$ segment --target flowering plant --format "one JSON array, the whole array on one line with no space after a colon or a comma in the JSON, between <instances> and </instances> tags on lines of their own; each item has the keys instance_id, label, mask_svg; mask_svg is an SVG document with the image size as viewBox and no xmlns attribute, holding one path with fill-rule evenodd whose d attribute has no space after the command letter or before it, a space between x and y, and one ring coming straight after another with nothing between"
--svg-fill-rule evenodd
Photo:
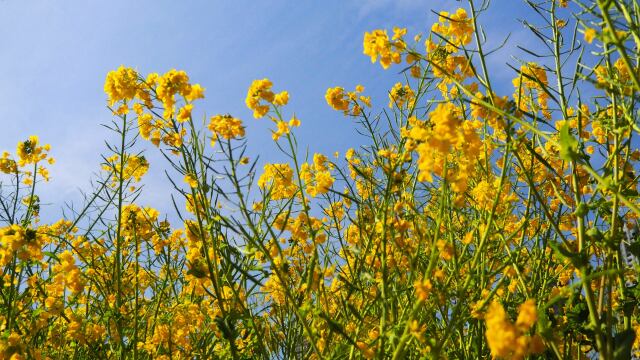
<instances>
[{"instance_id":1,"label":"flowering plant","mask_svg":"<svg viewBox=\"0 0 640 360\"><path fill-rule=\"evenodd\" d=\"M260 164L247 153L244 121L224 112L199 123L195 115L206 90L181 70L144 75L124 65L107 75L104 87L118 140L110 145L94 190L82 209L52 224L40 224L37 185L49 179L50 149L34 135L18 144L15 155L2 153L0 168L0 358L239 359L300 359L581 358L624 359L640 352L638 269L639 164L637 104L640 94L638 3L618 0L588 2L553 0L526 3L541 17L526 24L545 45L515 66L511 92L500 94L486 64L489 53L480 25L488 3L470 0L454 13L442 12L425 39L417 34L411 42L404 27L364 33L363 51L375 64L402 72L402 79L388 91L388 110L377 113L362 84L349 91L338 84L325 92L328 105L352 121L368 139L367 145L333 157L317 153L305 158L299 150L295 131L303 122L289 112L289 94L268 79L255 80L249 87L245 102L256 118L272 122L271 137L284 156L281 163ZM156 210L137 203L149 162L134 146L137 141L150 141L179 175L172 180L179 223L168 220Z\"/></svg>"}]
</instances>

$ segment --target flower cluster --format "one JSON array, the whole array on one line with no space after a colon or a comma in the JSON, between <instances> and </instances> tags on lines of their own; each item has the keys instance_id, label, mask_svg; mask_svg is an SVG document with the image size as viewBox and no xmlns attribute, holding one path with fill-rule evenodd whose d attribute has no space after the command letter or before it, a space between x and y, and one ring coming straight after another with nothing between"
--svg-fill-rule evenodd
<instances>
[{"instance_id":1,"label":"flower cluster","mask_svg":"<svg viewBox=\"0 0 640 360\"><path fill-rule=\"evenodd\" d=\"M458 8L455 13L451 14L445 11L440 12L438 22L433 24L431 30L435 33L447 40L446 50L450 52L455 52L462 46L468 45L471 42L473 34L473 28L472 19L469 19L466 10L462 8Z\"/></svg>"},{"instance_id":2,"label":"flower cluster","mask_svg":"<svg viewBox=\"0 0 640 360\"><path fill-rule=\"evenodd\" d=\"M490 306L485 316L487 342L494 358L513 359L515 360L522 359L531 354L536 354L541 353L544 348L542 340L538 335L531 336L527 334L537 321L537 310L534 300L528 300L520 305L518 317L515 324L511 322L501 304L497 302L493 302Z\"/></svg>"},{"instance_id":3,"label":"flower cluster","mask_svg":"<svg viewBox=\"0 0 640 360\"><path fill-rule=\"evenodd\" d=\"M267 78L260 80L254 80L249 88L245 102L249 109L253 110L253 116L256 118L261 118L265 116L269 110L269 105L264 103L273 103L275 96L271 89L273 85L271 81Z\"/></svg>"},{"instance_id":4,"label":"flower cluster","mask_svg":"<svg viewBox=\"0 0 640 360\"><path fill-rule=\"evenodd\" d=\"M389 93L389 108L393 108L395 106L399 108L404 108L405 106L408 108L412 108L414 104L415 96L414 92L409 85L398 82L392 88Z\"/></svg>"},{"instance_id":5,"label":"flower cluster","mask_svg":"<svg viewBox=\"0 0 640 360\"><path fill-rule=\"evenodd\" d=\"M73 294L79 294L84 288L85 284L80 271L76 265L76 260L73 255L72 252L67 250L59 255L60 263L55 265L52 270L57 278L54 278L54 283L60 284L64 287L60 290L68 289Z\"/></svg>"},{"instance_id":6,"label":"flower cluster","mask_svg":"<svg viewBox=\"0 0 640 360\"><path fill-rule=\"evenodd\" d=\"M122 101L129 101L141 93L140 79L138 74L134 69L121 66L116 70L110 71L105 78L104 90L108 97L108 102L111 107L117 102Z\"/></svg>"},{"instance_id":7,"label":"flower cluster","mask_svg":"<svg viewBox=\"0 0 640 360\"><path fill-rule=\"evenodd\" d=\"M287 104L289 100L289 94L285 91L275 94L272 90L273 83L269 79L265 78L260 80L254 80L250 86L245 101L246 106L253 111L253 116L256 118L262 118L268 113L271 105L278 106L282 106Z\"/></svg>"},{"instance_id":8,"label":"flower cluster","mask_svg":"<svg viewBox=\"0 0 640 360\"><path fill-rule=\"evenodd\" d=\"M245 133L245 129L243 125L241 120L232 116L227 114L228 115L220 115L212 116L208 125L208 129L212 132L213 136L212 136L211 140L212 146L218 137L228 140L244 137Z\"/></svg>"},{"instance_id":9,"label":"flower cluster","mask_svg":"<svg viewBox=\"0 0 640 360\"><path fill-rule=\"evenodd\" d=\"M293 171L289 165L285 163L282 164L268 164L264 166L264 172L258 180L258 186L262 189L268 191L272 200L289 199L297 193L297 188L293 181Z\"/></svg>"},{"instance_id":10,"label":"flower cluster","mask_svg":"<svg viewBox=\"0 0 640 360\"><path fill-rule=\"evenodd\" d=\"M335 110L341 111L346 115L356 116L360 115L364 106L371 107L371 100L369 96L359 95L364 91L364 87L361 85L357 85L354 92L345 92L345 89L341 87L336 87L327 89L325 96L328 105Z\"/></svg>"},{"instance_id":11,"label":"flower cluster","mask_svg":"<svg viewBox=\"0 0 640 360\"><path fill-rule=\"evenodd\" d=\"M415 149L419 156L418 161L419 181L433 181L432 173L450 180L453 190L459 194L463 194L467 188L469 178L475 173L475 165L479 158L482 144L476 130L482 125L478 121L462 120L460 109L451 103L442 103L437 105L436 109L430 113L428 123L414 118L410 121L412 128L404 132L410 142L409 147ZM457 170L448 172L445 167L449 153L456 153Z\"/></svg>"},{"instance_id":12,"label":"flower cluster","mask_svg":"<svg viewBox=\"0 0 640 360\"><path fill-rule=\"evenodd\" d=\"M550 120L551 116L548 104L549 96L543 87L548 86L548 81L546 72L544 68L535 63L531 62L520 67L520 75L512 80L515 90L513 96L518 107L521 111L530 112L542 111L544 117Z\"/></svg>"},{"instance_id":13,"label":"flower cluster","mask_svg":"<svg viewBox=\"0 0 640 360\"><path fill-rule=\"evenodd\" d=\"M10 153L6 151L4 151L1 158L0 159L0 172L7 174L12 174L17 173L18 169L16 161L10 158Z\"/></svg>"},{"instance_id":14,"label":"flower cluster","mask_svg":"<svg viewBox=\"0 0 640 360\"><path fill-rule=\"evenodd\" d=\"M40 145L38 136L32 135L27 140L19 142L16 150L17 160L13 158L9 152L4 151L0 159L0 173L18 175L23 175L22 182L26 185L32 185L34 182L34 169L46 182L50 179L48 169L41 165L43 161L51 164L55 164L55 159L48 154L51 148L49 144Z\"/></svg>"},{"instance_id":15,"label":"flower cluster","mask_svg":"<svg viewBox=\"0 0 640 360\"><path fill-rule=\"evenodd\" d=\"M403 38L406 33L406 28L394 28L392 37L390 40L386 30L375 30L370 33L366 32L363 39L364 54L370 57L372 63L375 63L379 57L381 66L386 70L392 63L399 64L402 59L402 54L406 48L406 44Z\"/></svg>"},{"instance_id":16,"label":"flower cluster","mask_svg":"<svg viewBox=\"0 0 640 360\"><path fill-rule=\"evenodd\" d=\"M431 37L425 41L426 52L426 56L433 68L433 75L441 80L438 87L445 98L448 98L449 93L448 85L456 82L461 83L467 78L475 76L470 59L465 54L455 55L461 52L462 48L466 45L470 43L473 33L473 26L464 9L460 8L453 15L446 12L440 12L439 21L432 26L432 33L436 34L440 41L436 41ZM457 87L453 86L452 92L457 91Z\"/></svg>"},{"instance_id":17,"label":"flower cluster","mask_svg":"<svg viewBox=\"0 0 640 360\"><path fill-rule=\"evenodd\" d=\"M595 67L594 72L596 76L596 87L609 90L615 87L619 91L628 96L632 95L637 89L634 88L631 79L631 74L629 69L624 62L622 58L618 58L613 64L610 71L605 65L599 65ZM640 75L640 70L634 69L636 76Z\"/></svg>"},{"instance_id":18,"label":"flower cluster","mask_svg":"<svg viewBox=\"0 0 640 360\"><path fill-rule=\"evenodd\" d=\"M277 141L282 136L290 133L292 128L299 127L301 123L299 119L295 115L287 122L280 119L272 119L276 125L276 130L272 130L272 140Z\"/></svg>"},{"instance_id":19,"label":"flower cluster","mask_svg":"<svg viewBox=\"0 0 640 360\"><path fill-rule=\"evenodd\" d=\"M315 153L313 159L313 164L305 163L301 166L300 176L306 185L306 191L310 196L315 197L321 194L326 194L333 184L335 180L332 176L330 171L332 166L327 164L328 160L326 156L321 154Z\"/></svg>"},{"instance_id":20,"label":"flower cluster","mask_svg":"<svg viewBox=\"0 0 640 360\"><path fill-rule=\"evenodd\" d=\"M4 267L12 260L14 256L22 260L41 260L43 256L42 250L44 245L48 242L48 237L34 229L27 228L14 224L0 228L0 266Z\"/></svg>"},{"instance_id":21,"label":"flower cluster","mask_svg":"<svg viewBox=\"0 0 640 360\"><path fill-rule=\"evenodd\" d=\"M139 182L149 169L149 163L144 156L140 155L126 154L122 159L119 155L113 155L106 159L106 163L102 167L104 171L111 173L111 186L116 187L121 179L125 182L132 180Z\"/></svg>"},{"instance_id":22,"label":"flower cluster","mask_svg":"<svg viewBox=\"0 0 640 360\"><path fill-rule=\"evenodd\" d=\"M51 163L53 162L52 158L47 159L48 155L48 151L50 150L50 144L39 145L39 140L38 136L32 135L27 140L18 143L17 147L18 165L22 167L29 164L37 164L38 162L46 159Z\"/></svg>"},{"instance_id":23,"label":"flower cluster","mask_svg":"<svg viewBox=\"0 0 640 360\"><path fill-rule=\"evenodd\" d=\"M120 116L126 116L132 108L137 117L138 128L141 137L152 142L156 147L161 143L177 149L183 142L187 131L181 125L191 119L193 108L193 101L204 98L204 88L198 84L192 84L185 71L172 69L161 75L157 73L149 73L145 79L133 69L121 66L107 75L104 86L110 107L119 102L121 106L114 112ZM183 99L181 108L176 108L179 103L178 94ZM162 109L162 116L158 117L156 109Z\"/></svg>"},{"instance_id":24,"label":"flower cluster","mask_svg":"<svg viewBox=\"0 0 640 360\"><path fill-rule=\"evenodd\" d=\"M427 301L428 298L433 286L431 282L428 278L426 278L422 280L416 280L415 284L414 282L414 287L416 292L416 296L418 300L418 301L423 302Z\"/></svg>"},{"instance_id":25,"label":"flower cluster","mask_svg":"<svg viewBox=\"0 0 640 360\"><path fill-rule=\"evenodd\" d=\"M265 78L261 80L254 80L249 88L245 102L248 108L252 110L254 118L261 118L268 114L271 106L281 107L289 103L289 94L286 90L279 93L274 93L271 89L273 85L271 81ZM269 116L270 120L276 125L276 129L272 130L272 139L277 142L281 136L290 134L291 128L300 126L300 121L295 115L287 122L283 120L280 111L276 110L274 116Z\"/></svg>"},{"instance_id":26,"label":"flower cluster","mask_svg":"<svg viewBox=\"0 0 640 360\"><path fill-rule=\"evenodd\" d=\"M186 72L173 69L160 76L152 73L147 78L147 86L155 87L155 91L157 98L161 101L164 108L163 118L170 118L174 116L176 100L175 97L179 93L186 101L190 102L203 97L203 89L198 85L192 86L189 82L189 78ZM191 109L188 104L185 106L186 110L180 110L178 120L183 121L189 117Z\"/></svg>"}]
</instances>

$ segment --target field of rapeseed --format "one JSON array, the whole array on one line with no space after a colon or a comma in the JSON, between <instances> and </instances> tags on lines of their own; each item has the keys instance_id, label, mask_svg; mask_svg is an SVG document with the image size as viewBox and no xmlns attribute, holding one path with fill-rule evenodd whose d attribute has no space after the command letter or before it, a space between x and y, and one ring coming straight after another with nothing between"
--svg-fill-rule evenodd
<instances>
[{"instance_id":1,"label":"field of rapeseed","mask_svg":"<svg viewBox=\"0 0 640 360\"><path fill-rule=\"evenodd\" d=\"M397 82L388 92L388 104L374 104L363 85L348 90L338 84L326 90L326 103L369 141L343 154L305 154L295 132L305 124L288 105L290 93L278 86L278 79L258 79L249 84L245 101L255 120L222 113L204 119L191 115L207 92L183 71L143 74L124 65L106 74L104 89L114 122L106 125L119 139L110 143L94 190L82 207L51 224L41 223L38 191L49 179L49 169L56 165L49 148L35 134L18 143L15 152L4 152L0 158L0 359L629 359L640 354L640 319L638 277L640 196L638 190L640 163L638 108L635 101L640 99L640 3L636 0L544 0L523 2L532 15L524 23L539 42L513 70L512 93L499 94L485 61L491 49L480 25L488 2L469 0L453 13L440 12L438 20L424 34L408 34L406 28L373 29L363 35L363 52L380 70L397 72ZM164 154L164 166L179 173L165 199L175 206L177 222L137 201L150 162L133 148L136 143ZM247 150L244 124L249 121L269 122L281 162L262 164Z\"/></svg>"}]
</instances>

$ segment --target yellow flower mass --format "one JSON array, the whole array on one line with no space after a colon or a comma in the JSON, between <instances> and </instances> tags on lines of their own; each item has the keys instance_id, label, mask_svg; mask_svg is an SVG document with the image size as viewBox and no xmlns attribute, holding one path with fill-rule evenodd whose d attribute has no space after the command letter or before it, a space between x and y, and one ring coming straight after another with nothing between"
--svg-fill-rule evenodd
<instances>
[{"instance_id":1,"label":"yellow flower mass","mask_svg":"<svg viewBox=\"0 0 640 360\"><path fill-rule=\"evenodd\" d=\"M245 134L245 130L241 120L230 115L218 115L211 117L208 128L212 133L212 144L214 143L216 137L220 137L229 140L244 137Z\"/></svg>"},{"instance_id":2,"label":"yellow flower mass","mask_svg":"<svg viewBox=\"0 0 640 360\"><path fill-rule=\"evenodd\" d=\"M498 39L486 38L487 21L505 5L470 0L463 8L437 12L435 24L410 22L410 26L364 32L362 66L395 70L363 79L365 85L332 85L315 100L339 112L321 116L294 102L288 90L275 90L271 79L257 79L248 86L244 109L204 108L205 89L182 70L143 74L125 65L107 73L104 84L110 132L94 178L79 202L69 202L56 222L51 190L41 190L51 176L78 177L65 167L55 168L52 148L35 135L20 139L15 148L0 155L0 359L462 359L628 359L640 357L640 303L637 289L640 157L637 138L639 79L637 9L624 2L600 3L583 12L570 1L526 2L526 31L518 34L522 46L503 69ZM317 136L319 127L331 130L344 114L351 130L341 145ZM249 114L270 121L267 128L240 120ZM571 41L582 28L585 42ZM588 45L598 38L602 52ZM145 204L148 200L159 204L158 210Z\"/></svg>"},{"instance_id":3,"label":"yellow flower mass","mask_svg":"<svg viewBox=\"0 0 640 360\"><path fill-rule=\"evenodd\" d=\"M275 96L271 89L273 85L271 81L265 78L265 79L253 81L247 93L245 101L246 106L253 111L253 116L256 118L261 118L265 116L269 110L269 104L274 102Z\"/></svg>"}]
</instances>

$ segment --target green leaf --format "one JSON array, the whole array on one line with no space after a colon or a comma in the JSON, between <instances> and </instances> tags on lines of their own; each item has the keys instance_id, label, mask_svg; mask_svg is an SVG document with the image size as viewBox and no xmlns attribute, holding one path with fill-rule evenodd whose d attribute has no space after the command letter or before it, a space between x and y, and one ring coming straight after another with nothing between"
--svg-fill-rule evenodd
<instances>
[{"instance_id":1,"label":"green leaf","mask_svg":"<svg viewBox=\"0 0 640 360\"><path fill-rule=\"evenodd\" d=\"M561 129L559 134L560 154L559 154L561 159L567 161L574 161L579 158L578 147L578 142L576 138L571 134L568 123L565 123Z\"/></svg>"}]
</instances>

